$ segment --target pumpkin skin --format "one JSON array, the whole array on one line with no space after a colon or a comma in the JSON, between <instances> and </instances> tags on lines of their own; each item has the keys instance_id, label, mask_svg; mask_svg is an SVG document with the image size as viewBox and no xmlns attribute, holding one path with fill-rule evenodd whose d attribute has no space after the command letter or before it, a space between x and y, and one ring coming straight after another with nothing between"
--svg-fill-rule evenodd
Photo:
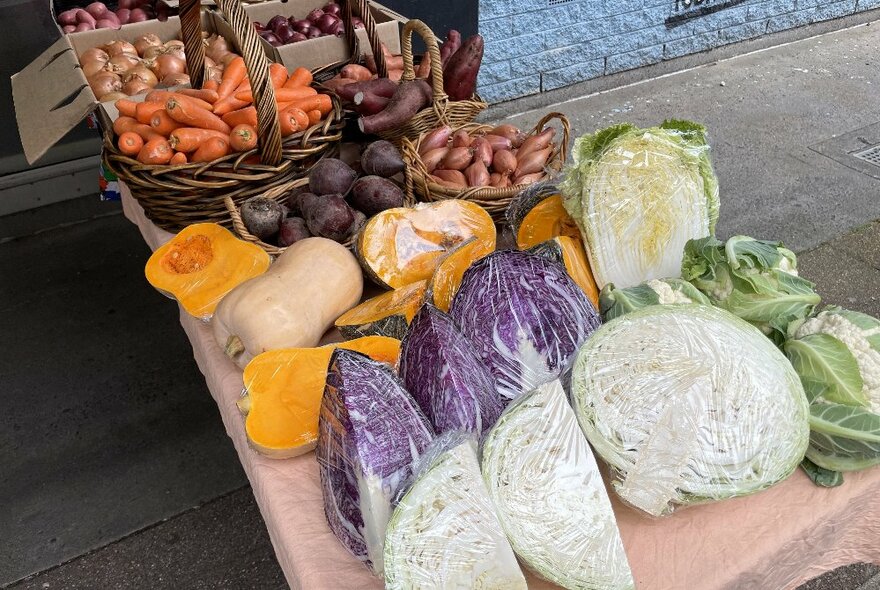
<instances>
[{"instance_id":1,"label":"pumpkin skin","mask_svg":"<svg viewBox=\"0 0 880 590\"><path fill-rule=\"evenodd\" d=\"M257 354L276 349L311 347L317 346L321 338L339 316L359 302L362 294L363 278L358 262L348 249L336 242L325 238L313 237L295 242L279 256L265 273L241 284L226 295L216 309L211 322L215 339L230 359L243 369Z\"/></svg>"},{"instance_id":2,"label":"pumpkin skin","mask_svg":"<svg viewBox=\"0 0 880 590\"><path fill-rule=\"evenodd\" d=\"M211 223L201 223L188 226L152 254L145 266L145 275L149 283L159 291L176 299L189 314L201 318L210 317L223 297L240 284L265 272L270 263L270 257L263 249L255 245L238 239L228 230L219 225Z\"/></svg>"},{"instance_id":3,"label":"pumpkin skin","mask_svg":"<svg viewBox=\"0 0 880 590\"><path fill-rule=\"evenodd\" d=\"M239 409L246 415L245 426L250 445L260 453L271 458L290 458L309 452L316 447L318 432L318 420L328 367L333 350L338 347L363 353L378 361L393 365L397 363L400 350L400 340L381 336L369 336L345 342L330 344L315 348L292 348L268 351L257 356L245 367L243 377L247 394L238 401Z\"/></svg>"},{"instance_id":4,"label":"pumpkin skin","mask_svg":"<svg viewBox=\"0 0 880 590\"><path fill-rule=\"evenodd\" d=\"M344 338L349 339L375 335L401 339L406 332L408 326L424 300L428 281L419 281L379 295L369 299L343 314L334 323Z\"/></svg>"},{"instance_id":5,"label":"pumpkin skin","mask_svg":"<svg viewBox=\"0 0 880 590\"><path fill-rule=\"evenodd\" d=\"M561 194L555 185L548 183L539 183L524 190L511 202L506 213L508 223L512 229L519 249L527 249L558 236L566 236L581 239L579 228L564 208Z\"/></svg>"},{"instance_id":6,"label":"pumpkin skin","mask_svg":"<svg viewBox=\"0 0 880 590\"><path fill-rule=\"evenodd\" d=\"M583 242L579 239L568 236L557 236L528 249L528 251L557 262L564 265L568 274L572 279L584 292L597 311L599 307L599 291L591 269Z\"/></svg>"}]
</instances>

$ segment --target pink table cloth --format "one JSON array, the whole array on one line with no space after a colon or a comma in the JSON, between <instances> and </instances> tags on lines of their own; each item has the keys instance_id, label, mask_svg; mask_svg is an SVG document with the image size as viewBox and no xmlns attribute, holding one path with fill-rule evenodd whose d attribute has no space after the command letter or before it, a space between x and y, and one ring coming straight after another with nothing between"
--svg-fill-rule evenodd
<instances>
[{"instance_id":1,"label":"pink table cloth","mask_svg":"<svg viewBox=\"0 0 880 590\"><path fill-rule=\"evenodd\" d=\"M844 485L830 490L814 486L800 469L785 482L753 496L687 508L661 519L652 519L611 499L638 589L643 590L677 590L792 589L810 579L840 566L858 562L880 563L880 467L846 475ZM379 589L384 585L338 543L325 521L315 453L291 459L275 460L263 457L248 446L243 419L235 403L243 390L242 371L226 358L214 340L208 324L180 311L180 322L189 337L197 363L220 410L223 422L249 479L280 564L291 588L310 590ZM149 246L154 250L172 236L151 223L126 187L122 186L124 214L137 225ZM557 587L527 574L530 589L545 589Z\"/></svg>"}]
</instances>

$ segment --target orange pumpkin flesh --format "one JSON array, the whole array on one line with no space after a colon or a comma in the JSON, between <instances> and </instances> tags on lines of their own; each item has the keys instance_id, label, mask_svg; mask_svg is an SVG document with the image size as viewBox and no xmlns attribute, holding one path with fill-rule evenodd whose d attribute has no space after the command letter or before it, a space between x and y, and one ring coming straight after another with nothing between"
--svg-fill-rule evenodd
<instances>
[{"instance_id":1,"label":"orange pumpkin flesh","mask_svg":"<svg viewBox=\"0 0 880 590\"><path fill-rule=\"evenodd\" d=\"M557 236L567 236L580 239L580 233L576 224L563 207L561 195L555 194L542 200L529 210L522 219L516 231L517 244L520 249L526 249Z\"/></svg>"},{"instance_id":2,"label":"orange pumpkin flesh","mask_svg":"<svg viewBox=\"0 0 880 590\"><path fill-rule=\"evenodd\" d=\"M470 239L446 255L438 266L431 283L431 288L434 305L443 311L448 312L455 294L461 283L465 271L477 260L488 254L484 244L474 239Z\"/></svg>"},{"instance_id":3,"label":"orange pumpkin flesh","mask_svg":"<svg viewBox=\"0 0 880 590\"><path fill-rule=\"evenodd\" d=\"M363 267L374 280L393 289L430 278L444 254L469 238L475 237L482 242L487 253L494 250L496 237L495 225L487 212L477 205L466 201L451 199L432 203L421 204L411 208L393 208L380 213L369 220L359 236L357 243L358 255Z\"/></svg>"},{"instance_id":4,"label":"orange pumpkin flesh","mask_svg":"<svg viewBox=\"0 0 880 590\"><path fill-rule=\"evenodd\" d=\"M336 320L335 325L346 339L375 335L402 339L410 322L423 302L427 286L427 281L419 281L382 294L367 300L345 313Z\"/></svg>"},{"instance_id":5,"label":"orange pumpkin flesh","mask_svg":"<svg viewBox=\"0 0 880 590\"><path fill-rule=\"evenodd\" d=\"M250 444L260 453L273 458L291 458L314 450L318 433L318 419L328 366L333 350L339 346L369 355L373 359L393 365L398 361L400 340L379 336L371 336L345 342L329 344L318 348L293 348L268 351L257 356L245 367L243 377L247 395L239 400L239 408L246 414L245 427Z\"/></svg>"},{"instance_id":6,"label":"orange pumpkin flesh","mask_svg":"<svg viewBox=\"0 0 880 590\"><path fill-rule=\"evenodd\" d=\"M528 250L532 252L556 261L564 265L570 277L584 292L597 310L599 309L599 291L591 270L584 246L580 239L564 236L557 236Z\"/></svg>"},{"instance_id":7,"label":"orange pumpkin flesh","mask_svg":"<svg viewBox=\"0 0 880 590\"><path fill-rule=\"evenodd\" d=\"M212 223L189 225L152 254L145 267L145 276L153 287L175 298L187 312L196 317L207 317L212 314L220 300L237 285L266 271L270 263L269 255L258 246L240 240L223 227Z\"/></svg>"}]
</instances>

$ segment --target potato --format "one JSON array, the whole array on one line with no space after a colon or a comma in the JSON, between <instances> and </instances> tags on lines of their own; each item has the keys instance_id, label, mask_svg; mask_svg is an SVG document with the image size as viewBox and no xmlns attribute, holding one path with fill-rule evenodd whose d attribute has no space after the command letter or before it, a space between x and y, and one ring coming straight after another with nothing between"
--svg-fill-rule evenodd
<instances>
[{"instance_id":1,"label":"potato","mask_svg":"<svg viewBox=\"0 0 880 590\"><path fill-rule=\"evenodd\" d=\"M335 158L324 158L314 165L309 174L309 189L311 193L318 195L328 195L337 194L343 196L347 195L358 174L343 161Z\"/></svg>"},{"instance_id":2,"label":"potato","mask_svg":"<svg viewBox=\"0 0 880 590\"><path fill-rule=\"evenodd\" d=\"M346 202L342 196L337 194L311 198L302 203L305 208L305 218L308 229L314 235L331 239L337 241L343 241L348 238L352 231L356 220L355 212Z\"/></svg>"},{"instance_id":3,"label":"potato","mask_svg":"<svg viewBox=\"0 0 880 590\"><path fill-rule=\"evenodd\" d=\"M247 200L241 205L240 212L243 223L249 232L261 240L266 241L270 239L278 233L284 214L282 207L279 203L271 199L257 196Z\"/></svg>"},{"instance_id":4,"label":"potato","mask_svg":"<svg viewBox=\"0 0 880 590\"><path fill-rule=\"evenodd\" d=\"M390 208L403 206L404 194L400 187L388 179L373 175L360 178L353 185L350 198L353 206L368 216L371 216Z\"/></svg>"},{"instance_id":5,"label":"potato","mask_svg":"<svg viewBox=\"0 0 880 590\"><path fill-rule=\"evenodd\" d=\"M299 217L289 217L282 221L279 233L278 245L282 247L290 246L293 243L311 236L306 224L305 220Z\"/></svg>"},{"instance_id":6,"label":"potato","mask_svg":"<svg viewBox=\"0 0 880 590\"><path fill-rule=\"evenodd\" d=\"M399 173L405 169L405 164L399 152L395 146L389 142L384 140L380 140L372 143L365 149L361 157L361 166L366 175L375 175L387 178Z\"/></svg>"}]
</instances>

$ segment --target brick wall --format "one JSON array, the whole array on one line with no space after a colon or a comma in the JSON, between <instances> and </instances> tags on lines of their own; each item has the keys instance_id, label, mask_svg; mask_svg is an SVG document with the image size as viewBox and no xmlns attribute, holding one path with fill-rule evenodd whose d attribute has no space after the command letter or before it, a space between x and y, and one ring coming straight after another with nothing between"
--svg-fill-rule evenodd
<instances>
[{"instance_id":1,"label":"brick wall","mask_svg":"<svg viewBox=\"0 0 880 590\"><path fill-rule=\"evenodd\" d=\"M604 0L479 0L479 30L485 40L485 55L479 78L479 93L491 103L561 87L589 79L630 69L787 29L880 7L880 0L700 0Z\"/></svg>"}]
</instances>

